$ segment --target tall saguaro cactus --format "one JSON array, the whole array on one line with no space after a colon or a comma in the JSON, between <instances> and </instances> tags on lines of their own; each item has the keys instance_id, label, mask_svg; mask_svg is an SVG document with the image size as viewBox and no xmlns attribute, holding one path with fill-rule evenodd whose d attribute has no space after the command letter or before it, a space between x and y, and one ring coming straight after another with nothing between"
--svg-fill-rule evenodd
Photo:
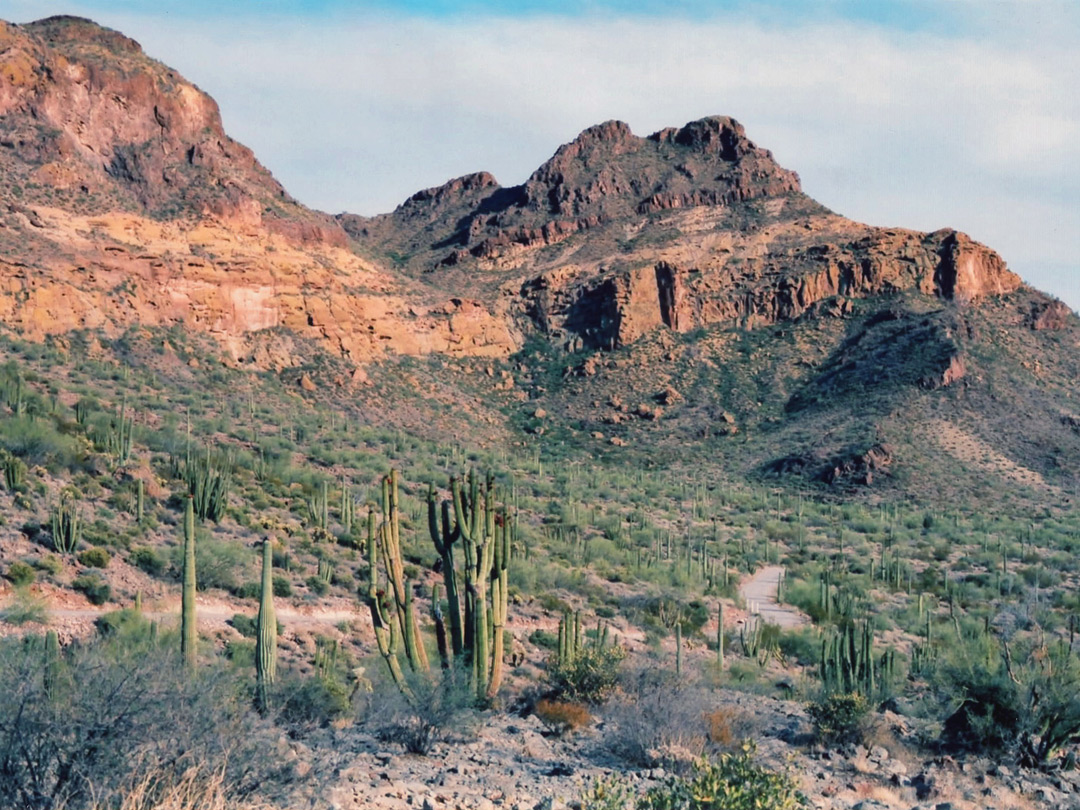
<instances>
[{"instance_id":1,"label":"tall saguaro cactus","mask_svg":"<svg viewBox=\"0 0 1080 810\"><path fill-rule=\"evenodd\" d=\"M505 619L507 593L504 576L510 550L505 548L505 526L497 533L501 521L497 519L496 492L493 474L487 476L482 492L477 476L471 472L468 479L468 494L464 493L457 479L450 480L456 521L463 543L466 595L465 614L466 648L471 650L472 680L478 698L492 697L501 684L503 643L502 636ZM496 576L502 578L500 585L492 587L492 615L499 623L492 622L492 635L499 635L496 642L489 637L488 588ZM496 547L503 571L496 575Z\"/></svg>"},{"instance_id":2,"label":"tall saguaro cactus","mask_svg":"<svg viewBox=\"0 0 1080 810\"><path fill-rule=\"evenodd\" d=\"M462 534L456 524L451 529L450 503L444 500L441 505L441 524L439 520L439 507L434 485L429 485L427 500L429 530L434 546L442 561L442 569L449 615L451 648L455 658L461 658L464 650L464 638L457 575L453 547ZM448 667L449 661L443 660L443 665Z\"/></svg>"},{"instance_id":3,"label":"tall saguaro cactus","mask_svg":"<svg viewBox=\"0 0 1080 810\"><path fill-rule=\"evenodd\" d=\"M257 680L257 701L260 711L266 711L270 704L270 690L276 678L277 640L277 625L273 600L272 561L273 538L268 535L263 539L260 606L257 618L257 634L255 659Z\"/></svg>"},{"instance_id":4,"label":"tall saguaro cactus","mask_svg":"<svg viewBox=\"0 0 1080 810\"><path fill-rule=\"evenodd\" d=\"M399 490L396 469L382 480L382 521L379 527L379 544L395 603L395 614L400 624L405 646L405 654L413 672L428 672L429 664L420 633L415 611L412 602L412 587L405 575L401 556Z\"/></svg>"},{"instance_id":5,"label":"tall saguaro cactus","mask_svg":"<svg viewBox=\"0 0 1080 810\"><path fill-rule=\"evenodd\" d=\"M368 516L367 551L369 566L369 574L367 602L372 618L374 632L379 650L395 683L407 695L411 694L406 682L398 657L400 642L400 631L396 616L391 615L392 597L380 591L378 570L379 544L377 538L377 517L372 509Z\"/></svg>"},{"instance_id":6,"label":"tall saguaro cactus","mask_svg":"<svg viewBox=\"0 0 1080 810\"><path fill-rule=\"evenodd\" d=\"M184 531L184 552L182 578L181 652L185 666L190 670L196 666L197 650L196 587L196 550L193 497L189 496L185 500Z\"/></svg>"}]
</instances>

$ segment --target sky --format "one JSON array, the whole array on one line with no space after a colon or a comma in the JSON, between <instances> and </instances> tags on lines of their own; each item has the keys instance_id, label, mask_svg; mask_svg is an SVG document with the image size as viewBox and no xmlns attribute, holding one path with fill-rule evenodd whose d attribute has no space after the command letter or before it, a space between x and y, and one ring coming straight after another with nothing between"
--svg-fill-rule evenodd
<instances>
[{"instance_id":1,"label":"sky","mask_svg":"<svg viewBox=\"0 0 1080 810\"><path fill-rule=\"evenodd\" d=\"M761 0L516 0L185 0L0 0L0 17L19 23L59 13L84 15L137 39L149 54L174 67L218 100L227 132L250 147L294 196L316 209L372 214L390 210L414 192L472 171L490 170L504 186L520 183L561 145L589 125L612 119L625 120L638 135L715 114L737 117L755 142L772 150L781 165L799 171L806 193L841 214L870 224L931 230L953 226L996 249L1024 279L1080 310L1080 48L1080 3L1073 0Z\"/></svg>"}]
</instances>

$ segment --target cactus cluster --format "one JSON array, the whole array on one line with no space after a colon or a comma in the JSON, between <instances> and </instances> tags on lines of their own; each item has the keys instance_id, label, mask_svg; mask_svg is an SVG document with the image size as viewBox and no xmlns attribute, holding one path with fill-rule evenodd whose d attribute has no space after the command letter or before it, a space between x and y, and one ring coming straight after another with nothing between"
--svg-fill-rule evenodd
<instances>
[{"instance_id":1,"label":"cactus cluster","mask_svg":"<svg viewBox=\"0 0 1080 810\"><path fill-rule=\"evenodd\" d=\"M337 666L339 647L338 640L319 636L316 639L316 645L313 664L317 676L324 681L332 678Z\"/></svg>"},{"instance_id":2,"label":"cactus cluster","mask_svg":"<svg viewBox=\"0 0 1080 810\"><path fill-rule=\"evenodd\" d=\"M126 397L122 402L120 412L110 422L101 438L101 448L112 456L116 464L121 465L126 464L130 457L132 447L133 427L134 419L127 415Z\"/></svg>"},{"instance_id":3,"label":"cactus cluster","mask_svg":"<svg viewBox=\"0 0 1080 810\"><path fill-rule=\"evenodd\" d=\"M78 545L82 530L78 502L69 492L63 492L51 518L51 535L54 548L59 554L72 554Z\"/></svg>"},{"instance_id":4,"label":"cactus cluster","mask_svg":"<svg viewBox=\"0 0 1080 810\"><path fill-rule=\"evenodd\" d=\"M382 480L381 495L381 519L377 518L374 510L369 511L367 546L369 573L367 603L371 614L377 645L394 681L406 695L412 695L398 660L398 653L403 642L406 658L412 671L418 673L428 673L429 664L420 633L413 601L413 589L411 581L405 576L400 543L400 512L398 478L395 470ZM380 579L378 563L381 558L386 576L387 590L379 589Z\"/></svg>"},{"instance_id":5,"label":"cactus cluster","mask_svg":"<svg viewBox=\"0 0 1080 810\"><path fill-rule=\"evenodd\" d=\"M202 520L210 520L217 523L224 515L231 483L231 474L232 464L229 459L215 460L208 445L204 456L194 457L189 451L181 466L174 461L174 473L183 480L194 503L195 514Z\"/></svg>"},{"instance_id":6,"label":"cactus cluster","mask_svg":"<svg viewBox=\"0 0 1080 810\"><path fill-rule=\"evenodd\" d=\"M561 666L569 665L587 648L587 642L582 627L580 610L572 613L567 612L561 617L558 630L558 644L556 654L556 663ZM608 645L609 635L609 627L602 621L598 621L592 644L593 649L602 650Z\"/></svg>"},{"instance_id":7,"label":"cactus cluster","mask_svg":"<svg viewBox=\"0 0 1080 810\"><path fill-rule=\"evenodd\" d=\"M309 520L313 527L327 531L329 526L329 481L323 480L318 490L307 498L307 507Z\"/></svg>"},{"instance_id":8,"label":"cactus cluster","mask_svg":"<svg viewBox=\"0 0 1080 810\"><path fill-rule=\"evenodd\" d=\"M473 687L478 700L495 696L502 684L506 614L508 599L508 574L513 534L513 522L507 505L498 506L494 476L489 474L482 485L475 472L470 472L464 484L455 477L451 479L451 501L439 503L433 487L429 487L428 498L429 531L435 547L441 558L450 627L451 650L454 656L469 665ZM455 562L453 548L459 541L462 549L462 564L459 569ZM442 665L450 666L445 658Z\"/></svg>"},{"instance_id":9,"label":"cactus cluster","mask_svg":"<svg viewBox=\"0 0 1080 810\"><path fill-rule=\"evenodd\" d=\"M25 463L17 457L10 454L4 453L2 463L4 481L6 489L13 492L21 488L25 483L25 479L27 468Z\"/></svg>"},{"instance_id":10,"label":"cactus cluster","mask_svg":"<svg viewBox=\"0 0 1080 810\"><path fill-rule=\"evenodd\" d=\"M873 625L871 619L867 619L859 626L854 622L848 622L830 639L822 638L820 676L826 693L857 693L870 697L875 696L880 689L892 682L895 674L895 651L890 648L876 658L873 648Z\"/></svg>"}]
</instances>

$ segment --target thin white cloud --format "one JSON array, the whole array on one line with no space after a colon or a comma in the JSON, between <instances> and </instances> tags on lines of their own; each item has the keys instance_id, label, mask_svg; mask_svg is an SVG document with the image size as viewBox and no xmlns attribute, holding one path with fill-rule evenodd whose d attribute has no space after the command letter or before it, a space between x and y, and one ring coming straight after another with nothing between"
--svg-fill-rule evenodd
<instances>
[{"instance_id":1,"label":"thin white cloud","mask_svg":"<svg viewBox=\"0 0 1080 810\"><path fill-rule=\"evenodd\" d=\"M591 123L617 117L641 134L713 113L733 115L786 166L799 170L808 193L843 214L865 221L920 228L959 227L1001 251L1011 265L1078 307L1080 294L1066 271L1080 251L1080 95L1077 15L1068 4L959 4L964 31L904 32L845 22L767 27L745 17L698 20L561 18L437 20L374 15L312 19L169 19L150 13L100 19L140 40L149 53L173 65L219 100L229 133L248 144L298 198L318 208L371 213L389 209L414 191L469 171L489 169L504 183L519 183L560 144Z\"/></svg>"}]
</instances>

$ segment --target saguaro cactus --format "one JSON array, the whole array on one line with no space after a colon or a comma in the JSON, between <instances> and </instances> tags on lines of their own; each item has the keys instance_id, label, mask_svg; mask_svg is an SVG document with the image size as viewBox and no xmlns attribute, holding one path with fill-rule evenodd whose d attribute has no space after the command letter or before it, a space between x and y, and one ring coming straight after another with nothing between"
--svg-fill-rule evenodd
<instances>
[{"instance_id":1,"label":"saguaro cactus","mask_svg":"<svg viewBox=\"0 0 1080 810\"><path fill-rule=\"evenodd\" d=\"M455 658L462 657L464 650L464 638L456 568L453 550L453 546L461 538L460 530L456 525L451 528L450 503L444 500L441 505L441 525L439 519L439 505L434 486L429 484L427 500L429 530L434 546L442 561L442 569L447 601L447 611L449 616L451 649ZM444 666L448 666L450 662L443 660Z\"/></svg>"},{"instance_id":2,"label":"saguaro cactus","mask_svg":"<svg viewBox=\"0 0 1080 810\"><path fill-rule=\"evenodd\" d=\"M273 537L267 536L263 539L260 606L257 618L256 662L257 688L257 703L261 712L269 709L271 688L276 678L277 640L277 625L273 600L272 561Z\"/></svg>"},{"instance_id":3,"label":"saguaro cactus","mask_svg":"<svg viewBox=\"0 0 1080 810\"><path fill-rule=\"evenodd\" d=\"M379 575L378 571L379 545L377 541L376 516L373 510L368 514L367 550L369 565L369 576L367 602L372 618L373 627L378 648L394 681L405 695L411 695L397 656L400 644L400 631L396 616L391 614L392 596L379 590Z\"/></svg>"},{"instance_id":4,"label":"saguaro cactus","mask_svg":"<svg viewBox=\"0 0 1080 810\"><path fill-rule=\"evenodd\" d=\"M197 654L196 583L196 550L193 497L189 496L185 499L184 532L184 552L182 576L181 654L186 667L191 670L195 667Z\"/></svg>"},{"instance_id":5,"label":"saguaro cactus","mask_svg":"<svg viewBox=\"0 0 1080 810\"><path fill-rule=\"evenodd\" d=\"M429 672L429 665L412 602L412 587L405 575L401 556L399 492L397 472L393 471L382 480L382 521L379 527L379 544L395 604L395 614L404 638L406 656L413 672Z\"/></svg>"}]
</instances>

